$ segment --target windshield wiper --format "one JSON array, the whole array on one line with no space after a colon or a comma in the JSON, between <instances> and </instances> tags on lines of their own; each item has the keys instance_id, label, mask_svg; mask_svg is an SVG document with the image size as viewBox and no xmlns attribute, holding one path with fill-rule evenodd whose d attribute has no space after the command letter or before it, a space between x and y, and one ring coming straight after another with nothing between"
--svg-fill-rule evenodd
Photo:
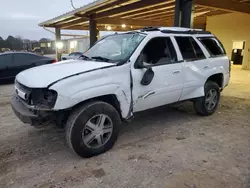
<instances>
[{"instance_id":1,"label":"windshield wiper","mask_svg":"<svg viewBox=\"0 0 250 188\"><path fill-rule=\"evenodd\" d=\"M99 60L107 62L111 61L110 60L110 59L100 56L95 56L90 58L93 58L91 59Z\"/></svg>"},{"instance_id":2,"label":"windshield wiper","mask_svg":"<svg viewBox=\"0 0 250 188\"><path fill-rule=\"evenodd\" d=\"M78 57L78 59L81 58L84 60L91 60L91 58L83 54L82 55Z\"/></svg>"}]
</instances>

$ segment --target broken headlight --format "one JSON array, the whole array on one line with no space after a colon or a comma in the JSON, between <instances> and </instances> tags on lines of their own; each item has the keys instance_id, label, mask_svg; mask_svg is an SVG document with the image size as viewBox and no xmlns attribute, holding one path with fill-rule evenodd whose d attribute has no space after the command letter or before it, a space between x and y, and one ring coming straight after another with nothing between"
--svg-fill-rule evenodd
<instances>
[{"instance_id":1,"label":"broken headlight","mask_svg":"<svg viewBox=\"0 0 250 188\"><path fill-rule=\"evenodd\" d=\"M50 109L54 107L57 97L57 92L53 90L43 89L33 89L31 93L30 100L30 104L36 107L37 108L41 108Z\"/></svg>"}]
</instances>

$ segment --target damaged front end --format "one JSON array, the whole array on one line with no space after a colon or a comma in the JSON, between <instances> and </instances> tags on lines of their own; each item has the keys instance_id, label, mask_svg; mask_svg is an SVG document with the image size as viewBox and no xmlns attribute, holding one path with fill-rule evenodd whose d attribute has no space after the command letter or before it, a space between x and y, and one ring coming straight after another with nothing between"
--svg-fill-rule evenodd
<instances>
[{"instance_id":1,"label":"damaged front end","mask_svg":"<svg viewBox=\"0 0 250 188\"><path fill-rule=\"evenodd\" d=\"M47 88L29 88L23 85L16 81L15 82L15 93L11 100L11 105L15 113L20 120L24 123L29 124L33 126L44 126L49 124L55 121L56 119L56 112L52 110L54 106L57 98L57 92L52 90L48 90Z\"/></svg>"}]
</instances>

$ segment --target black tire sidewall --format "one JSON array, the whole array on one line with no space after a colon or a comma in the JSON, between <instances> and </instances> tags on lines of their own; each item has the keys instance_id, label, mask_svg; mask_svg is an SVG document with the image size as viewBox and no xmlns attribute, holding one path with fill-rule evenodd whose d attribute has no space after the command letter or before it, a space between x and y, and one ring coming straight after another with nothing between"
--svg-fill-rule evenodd
<instances>
[{"instance_id":1,"label":"black tire sidewall","mask_svg":"<svg viewBox=\"0 0 250 188\"><path fill-rule=\"evenodd\" d=\"M70 140L72 148L76 153L82 157L90 157L101 154L102 153L112 148L117 139L118 135L120 122L120 118L118 113L114 107L106 103L102 102L93 102L93 103L87 106L82 108L79 113L75 120L71 126L73 126L70 133ZM93 117L94 115L104 114L108 116L111 120L113 124L113 129L112 134L108 142L99 148L90 148L84 144L84 143L82 139L82 132L87 121Z\"/></svg>"}]
</instances>

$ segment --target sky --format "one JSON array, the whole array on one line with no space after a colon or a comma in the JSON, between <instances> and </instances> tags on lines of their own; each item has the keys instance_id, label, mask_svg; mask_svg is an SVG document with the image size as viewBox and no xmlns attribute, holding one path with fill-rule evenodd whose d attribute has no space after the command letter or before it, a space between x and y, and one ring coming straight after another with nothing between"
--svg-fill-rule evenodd
<instances>
[{"instance_id":1,"label":"sky","mask_svg":"<svg viewBox=\"0 0 250 188\"><path fill-rule=\"evenodd\" d=\"M73 10L73 8L71 5L70 0L0 0L0 35L4 40L10 35L15 37L20 36L25 39L35 40L39 40L41 38L47 38L54 39L54 35L51 33L38 26L38 24L42 22L63 14ZM95 0L73 0L73 3L76 8L80 7L94 1ZM86 32L82 33L82 31L72 31L67 30L61 32L63 33L72 34L76 33L81 34L86 34Z\"/></svg>"}]
</instances>

